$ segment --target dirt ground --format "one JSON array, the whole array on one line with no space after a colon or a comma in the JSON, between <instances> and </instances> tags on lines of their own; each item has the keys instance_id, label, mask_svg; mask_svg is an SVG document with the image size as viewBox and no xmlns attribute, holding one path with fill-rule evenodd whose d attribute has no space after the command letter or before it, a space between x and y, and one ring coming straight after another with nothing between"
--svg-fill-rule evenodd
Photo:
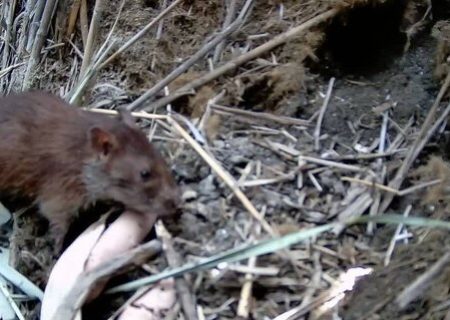
<instances>
[{"instance_id":1,"label":"dirt ground","mask_svg":"<svg viewBox=\"0 0 450 320\"><path fill-rule=\"evenodd\" d=\"M367 193L373 200L359 214L369 213L375 201L382 202L386 194L372 187L371 183L389 184L401 165L439 91L446 73L442 37L432 32L436 22L450 18L450 4L436 0L422 24L418 24L428 8L428 1L356 1L328 21L203 86L192 96L180 98L171 104L171 108L193 122L203 119L204 146L232 176L245 182L241 187L257 209L265 212L265 219L281 234L309 228L339 219L346 208ZM341 273L353 267L372 267L374 272L362 280L337 306L323 312L313 306L295 319L376 319L449 319L450 269L442 273L422 296L405 310L399 311L393 300L406 286L431 267L450 247L447 232L408 228L409 240L397 243L388 266L384 266L386 253L396 227L379 225L372 233L364 226L354 226L338 234L330 232L310 242L290 248L298 269L296 273L290 263L274 254L258 257L256 265L278 270L276 276L259 276L254 279L251 319L293 319L275 317L302 304L307 299L314 302L327 292ZM152 138L170 163L185 196L183 215L178 219L164 222L174 238L176 250L185 262L195 261L235 247L254 238L261 239L266 237L231 191L189 145L166 126L157 124ZM87 90L84 103L99 108L113 108L133 101L193 54L220 29L227 11L223 0L186 1L165 18L159 40L155 28L100 72ZM218 61L212 63L217 66L332 7L342 7L341 1L330 1L263 0L255 2L242 27L227 39ZM449 181L447 127L442 124L415 162L400 189L438 178L444 180L438 185L396 197L385 210L389 213L402 213L411 205L411 215L448 219L446 185ZM16 217L10 242L14 253L14 265L43 289L54 260L48 251L47 224L32 210ZM213 270L187 276L197 304L202 307L206 319L235 319L245 274L230 270ZM49 51L45 69L35 85L46 90L66 93L73 76L72 67L80 59L71 45ZM121 45L161 11L162 1L126 1L113 34L114 39ZM172 91L210 71L213 53L202 59L168 87ZM121 1L108 0L105 5L99 31L98 44L106 38L116 18ZM109 297L100 299L85 310L86 318L107 319L111 313ZM314 131L332 76L334 81L320 132L320 150L316 149ZM300 161L299 156L321 158L364 169L356 171ZM280 116L311 121L304 125L296 123L282 124L277 120ZM162 256L149 263L159 272L168 264ZM211 115L206 117L208 102L223 91ZM247 116L228 109L274 115L270 120L254 114ZM387 125L384 150L379 151L382 126ZM74 46L83 47L78 28L73 39ZM148 133L155 124L142 119L140 124ZM30 319L37 314L38 306L29 304ZM119 305L125 297L113 296L113 305ZM371 181L368 187L350 179ZM68 7L60 7L55 14L64 14ZM376 179L367 175L370 170L376 172ZM386 154L380 157L369 157L377 152ZM439 110L448 104L446 96ZM383 113L389 119L383 124Z\"/></svg>"}]
</instances>

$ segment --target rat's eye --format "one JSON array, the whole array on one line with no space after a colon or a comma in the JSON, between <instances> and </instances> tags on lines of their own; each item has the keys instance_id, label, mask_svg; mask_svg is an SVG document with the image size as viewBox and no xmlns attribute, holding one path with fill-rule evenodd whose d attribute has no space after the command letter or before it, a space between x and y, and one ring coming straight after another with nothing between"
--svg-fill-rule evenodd
<instances>
[{"instance_id":1,"label":"rat's eye","mask_svg":"<svg viewBox=\"0 0 450 320\"><path fill-rule=\"evenodd\" d=\"M140 173L140 175L143 181L148 181L150 179L151 175L150 171L146 170L142 170Z\"/></svg>"}]
</instances>

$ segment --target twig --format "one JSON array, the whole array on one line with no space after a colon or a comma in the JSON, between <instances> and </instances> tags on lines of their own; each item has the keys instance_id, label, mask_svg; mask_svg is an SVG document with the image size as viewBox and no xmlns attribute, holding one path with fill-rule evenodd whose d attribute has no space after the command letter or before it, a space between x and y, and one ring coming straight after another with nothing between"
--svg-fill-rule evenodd
<instances>
[{"instance_id":1,"label":"twig","mask_svg":"<svg viewBox=\"0 0 450 320\"><path fill-rule=\"evenodd\" d=\"M403 224L402 224L397 225L397 226L386 253L384 261L384 266L388 266L397 241L397 239L404 226ZM408 217L412 207L411 205L408 205L406 209L403 214L404 217Z\"/></svg>"},{"instance_id":2,"label":"twig","mask_svg":"<svg viewBox=\"0 0 450 320\"><path fill-rule=\"evenodd\" d=\"M11 296L10 292L7 289L5 284L4 283L0 283L0 290L9 303L14 312L19 320L25 320L25 318L21 312L20 309L14 300Z\"/></svg>"},{"instance_id":3,"label":"twig","mask_svg":"<svg viewBox=\"0 0 450 320\"><path fill-rule=\"evenodd\" d=\"M135 117L147 119L152 119L167 120L168 116L166 115L152 114L142 111L144 112L132 112L131 115ZM114 115L114 116L118 115L118 112L114 110L101 109L93 108L82 108L84 109L92 112L110 115Z\"/></svg>"},{"instance_id":4,"label":"twig","mask_svg":"<svg viewBox=\"0 0 450 320\"><path fill-rule=\"evenodd\" d=\"M0 78L4 77L6 75L14 69L21 66L27 64L24 62L16 64L15 64L8 67L4 69L0 70Z\"/></svg>"},{"instance_id":5,"label":"twig","mask_svg":"<svg viewBox=\"0 0 450 320\"><path fill-rule=\"evenodd\" d=\"M175 69L167 76L129 105L127 107L128 110L135 110L148 100L152 98L166 86L178 77L214 48L223 40L240 27L249 7L253 0L246 0L243 9L238 17L230 26L220 33L212 40L205 45L187 60ZM179 91L191 91L190 90L176 90ZM163 105L169 104L167 102ZM171 95L167 97L173 96Z\"/></svg>"},{"instance_id":6,"label":"twig","mask_svg":"<svg viewBox=\"0 0 450 320\"><path fill-rule=\"evenodd\" d=\"M230 0L228 1L224 0L224 2L228 2L227 11L227 12L223 25L222 30L225 30L231 23L236 13L237 4L237 0ZM219 60L221 54L225 45L225 41L223 41L219 43L215 49L213 57L213 63L216 64Z\"/></svg>"},{"instance_id":7,"label":"twig","mask_svg":"<svg viewBox=\"0 0 450 320\"><path fill-rule=\"evenodd\" d=\"M330 100L333 87L335 81L335 77L332 77L329 82L329 83L326 95L324 99L322 107L321 107L316 126L314 133L314 147L315 151L319 151L320 149L320 135L321 127L326 110L328 106Z\"/></svg>"},{"instance_id":8,"label":"twig","mask_svg":"<svg viewBox=\"0 0 450 320\"><path fill-rule=\"evenodd\" d=\"M338 218L342 222L347 221L347 219L354 218L361 216L368 207L372 204L373 200L372 196L367 192L360 195L353 203L346 207L343 211L339 213ZM333 228L333 232L337 235L341 233L345 228L345 224L340 224Z\"/></svg>"},{"instance_id":9,"label":"twig","mask_svg":"<svg viewBox=\"0 0 450 320\"><path fill-rule=\"evenodd\" d=\"M211 106L213 110L218 111L221 113L238 115L246 117L250 119L259 119L268 121L272 121L278 123L286 125L290 125L309 126L310 124L309 120L305 120L284 116L280 116L268 113L262 112L256 112L222 106L216 104L212 104Z\"/></svg>"},{"instance_id":10,"label":"twig","mask_svg":"<svg viewBox=\"0 0 450 320\"><path fill-rule=\"evenodd\" d=\"M27 52L31 52L33 44L35 43L37 31L40 26L40 23L45 6L47 1L45 0L38 0L35 7L33 19L30 26L26 48Z\"/></svg>"},{"instance_id":11,"label":"twig","mask_svg":"<svg viewBox=\"0 0 450 320\"><path fill-rule=\"evenodd\" d=\"M89 65L91 64L92 57L94 52L95 41L97 37L98 31L98 25L101 14L103 4L103 0L96 0L92 16L88 34L87 41L85 45L83 59L80 71L80 79L83 78Z\"/></svg>"},{"instance_id":12,"label":"twig","mask_svg":"<svg viewBox=\"0 0 450 320\"><path fill-rule=\"evenodd\" d=\"M246 319L250 316L250 311L252 292L254 275L248 272L245 276L245 281L241 289L241 293L240 298L238 305L237 312L237 316ZM257 257L252 257L248 259L247 268L254 268L256 265ZM255 228L254 234L252 237L253 239L258 238L261 232L261 225L256 225ZM262 216L265 216L266 207L264 206L261 211Z\"/></svg>"},{"instance_id":13,"label":"twig","mask_svg":"<svg viewBox=\"0 0 450 320\"><path fill-rule=\"evenodd\" d=\"M391 187L365 180L349 177L341 177L342 182L343 181L354 182L362 184L371 187L393 194L397 196L403 196L424 188L425 188L441 183L442 181L441 179L437 179L419 184L402 190L399 190L391 188Z\"/></svg>"},{"instance_id":14,"label":"twig","mask_svg":"<svg viewBox=\"0 0 450 320\"><path fill-rule=\"evenodd\" d=\"M252 274L249 273L245 275L245 281L243 286L242 286L240 298L237 311L237 315L239 318L248 319L250 313L251 297L252 297L253 279L254 278ZM254 267L256 264L256 257L251 257L253 258L249 258L247 266L250 268Z\"/></svg>"},{"instance_id":15,"label":"twig","mask_svg":"<svg viewBox=\"0 0 450 320\"><path fill-rule=\"evenodd\" d=\"M300 157L299 155L299 161L304 160L304 161L322 165L332 167L338 168L344 170L359 172L368 172L375 176L375 174L371 171L365 168L360 167L352 165L344 164L328 160L306 156L301 155Z\"/></svg>"},{"instance_id":16,"label":"twig","mask_svg":"<svg viewBox=\"0 0 450 320\"><path fill-rule=\"evenodd\" d=\"M156 40L160 40L162 36L163 28L164 19L161 19L158 24L157 32L156 33ZM163 12L167 7L167 0L163 0L163 2L162 6Z\"/></svg>"},{"instance_id":17,"label":"twig","mask_svg":"<svg viewBox=\"0 0 450 320\"><path fill-rule=\"evenodd\" d=\"M424 295L426 290L430 287L435 279L440 276L445 268L447 268L450 263L450 252L447 252L428 270L420 276L411 284L404 289L397 297L395 301L400 309L404 309L413 301L422 295Z\"/></svg>"},{"instance_id":18,"label":"twig","mask_svg":"<svg viewBox=\"0 0 450 320\"><path fill-rule=\"evenodd\" d=\"M407 150L406 148L401 148L403 149L400 149L389 151L382 153L374 153L364 154L348 155L336 156L330 157L330 160L334 160L338 161L340 160L345 161L345 160L349 161L366 160L370 160L378 158L390 157L390 156L403 152Z\"/></svg>"},{"instance_id":19,"label":"twig","mask_svg":"<svg viewBox=\"0 0 450 320\"><path fill-rule=\"evenodd\" d=\"M408 153L403 161L402 165L398 170L393 180L389 184L390 187L394 189L399 189L405 178L408 171L423 148L450 111L450 103L443 112L440 118L437 119L434 126L431 126L440 103L450 84L450 73L448 73L444 83L441 88L424 122L418 135ZM380 210L382 213L387 209L393 199L393 194L388 194L383 200Z\"/></svg>"},{"instance_id":20,"label":"twig","mask_svg":"<svg viewBox=\"0 0 450 320\"><path fill-rule=\"evenodd\" d=\"M73 2L69 16L68 23L66 31L66 37L69 39L71 36L73 32L80 9L81 4L81 0L74 0Z\"/></svg>"},{"instance_id":21,"label":"twig","mask_svg":"<svg viewBox=\"0 0 450 320\"><path fill-rule=\"evenodd\" d=\"M184 312L185 319L190 320L197 320L197 313L195 300L191 292L190 287L184 277L175 277L175 283L178 294L179 300L182 308ZM182 265L181 259L178 253L174 249L171 235L169 233L161 221L158 221L156 225L156 231L158 236L162 241L163 245L163 249L165 253L168 264L170 268L176 268Z\"/></svg>"},{"instance_id":22,"label":"twig","mask_svg":"<svg viewBox=\"0 0 450 320\"><path fill-rule=\"evenodd\" d=\"M388 127L388 122L389 118L387 110L383 112L383 120L380 132L380 141L378 149L378 153L382 154L385 150L387 129ZM374 216L378 214L381 201L381 193L377 190L374 196L374 200L371 206L369 213L370 216ZM378 158L376 162L376 169L379 173L378 181L382 183L384 182L386 171L385 166L383 166L383 158ZM367 226L367 234L373 234L373 229L374 231L375 226L373 222L369 222Z\"/></svg>"},{"instance_id":23,"label":"twig","mask_svg":"<svg viewBox=\"0 0 450 320\"><path fill-rule=\"evenodd\" d=\"M157 254L161 251L161 246L160 242L153 240L124 253L108 261L88 272L80 276L79 279L70 291L65 298L63 303L59 305L51 319L54 320L63 319L72 320L85 301L93 287L107 277L123 270L134 264L138 264Z\"/></svg>"},{"instance_id":24,"label":"twig","mask_svg":"<svg viewBox=\"0 0 450 320\"><path fill-rule=\"evenodd\" d=\"M18 34L19 40L20 38L19 43L17 47L17 53L16 58L18 59L22 59L24 55L24 50L26 47L29 35L27 31L28 31L31 14L33 8L34 8L36 0L26 1L25 9L23 12L24 14L21 25L20 30Z\"/></svg>"},{"instance_id":25,"label":"twig","mask_svg":"<svg viewBox=\"0 0 450 320\"><path fill-rule=\"evenodd\" d=\"M80 23L81 35L82 35L83 47L85 48L87 44L88 34L88 28L89 26L87 14L87 5L86 0L81 0L80 13L80 20L79 18Z\"/></svg>"},{"instance_id":26,"label":"twig","mask_svg":"<svg viewBox=\"0 0 450 320\"><path fill-rule=\"evenodd\" d=\"M31 84L31 77L35 70L38 63L40 59L41 50L44 45L46 36L48 32L52 16L54 9L58 2L58 0L49 0L45 2L45 6L44 10L32 49L25 74L22 86L22 90L26 90L30 88Z\"/></svg>"},{"instance_id":27,"label":"twig","mask_svg":"<svg viewBox=\"0 0 450 320\"><path fill-rule=\"evenodd\" d=\"M3 41L3 46L2 67L3 69L7 67L9 58L11 45L12 27L13 22L14 18L14 13L16 4L16 0L13 1L3 2L3 6L4 10L9 9L8 11L8 15L4 21L6 24L6 28L5 35Z\"/></svg>"},{"instance_id":28,"label":"twig","mask_svg":"<svg viewBox=\"0 0 450 320\"><path fill-rule=\"evenodd\" d=\"M243 64L271 50L284 43L292 38L321 23L336 15L340 11L337 9L331 9L298 26L293 28L286 32L277 36L271 40L244 54L243 54L220 67L189 83L175 91L169 96L161 98L150 105L146 110L154 110L164 106L176 100L180 94L185 94L200 87L224 74L233 70ZM138 108L144 100L138 103L133 104L132 108Z\"/></svg>"}]
</instances>

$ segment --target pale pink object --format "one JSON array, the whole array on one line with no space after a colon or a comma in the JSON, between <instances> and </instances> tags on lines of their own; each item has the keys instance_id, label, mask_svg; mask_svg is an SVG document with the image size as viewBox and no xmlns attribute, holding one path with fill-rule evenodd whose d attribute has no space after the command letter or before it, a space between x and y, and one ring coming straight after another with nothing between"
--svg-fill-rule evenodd
<instances>
[{"instance_id":1,"label":"pale pink object","mask_svg":"<svg viewBox=\"0 0 450 320\"><path fill-rule=\"evenodd\" d=\"M41 320L58 319L53 317L55 312L60 304L64 301L65 297L77 281L78 278L83 272L88 271L105 262L137 246L146 236L157 219L156 215L133 213L135 212L125 211L106 230L103 224L97 222L89 228L74 241L61 256L52 270L44 294L41 310ZM93 299L99 295L103 289L105 282L96 287L89 295L89 299Z\"/></svg>"}]
</instances>

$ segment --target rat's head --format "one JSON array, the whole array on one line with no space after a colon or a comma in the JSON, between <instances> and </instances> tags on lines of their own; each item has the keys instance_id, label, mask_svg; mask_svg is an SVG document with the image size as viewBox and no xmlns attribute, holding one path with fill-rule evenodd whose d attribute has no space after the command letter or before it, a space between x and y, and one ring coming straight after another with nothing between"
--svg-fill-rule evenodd
<instances>
[{"instance_id":1,"label":"rat's head","mask_svg":"<svg viewBox=\"0 0 450 320\"><path fill-rule=\"evenodd\" d=\"M90 128L88 135L89 145L95 156L85 165L83 172L83 178L89 193L94 199L111 200L120 202L128 209L144 213L152 213L164 216L176 213L181 201L179 189L167 164L161 155L148 140L142 131L136 126L130 112L121 110L118 122L112 122L105 126L100 125Z\"/></svg>"}]
</instances>

